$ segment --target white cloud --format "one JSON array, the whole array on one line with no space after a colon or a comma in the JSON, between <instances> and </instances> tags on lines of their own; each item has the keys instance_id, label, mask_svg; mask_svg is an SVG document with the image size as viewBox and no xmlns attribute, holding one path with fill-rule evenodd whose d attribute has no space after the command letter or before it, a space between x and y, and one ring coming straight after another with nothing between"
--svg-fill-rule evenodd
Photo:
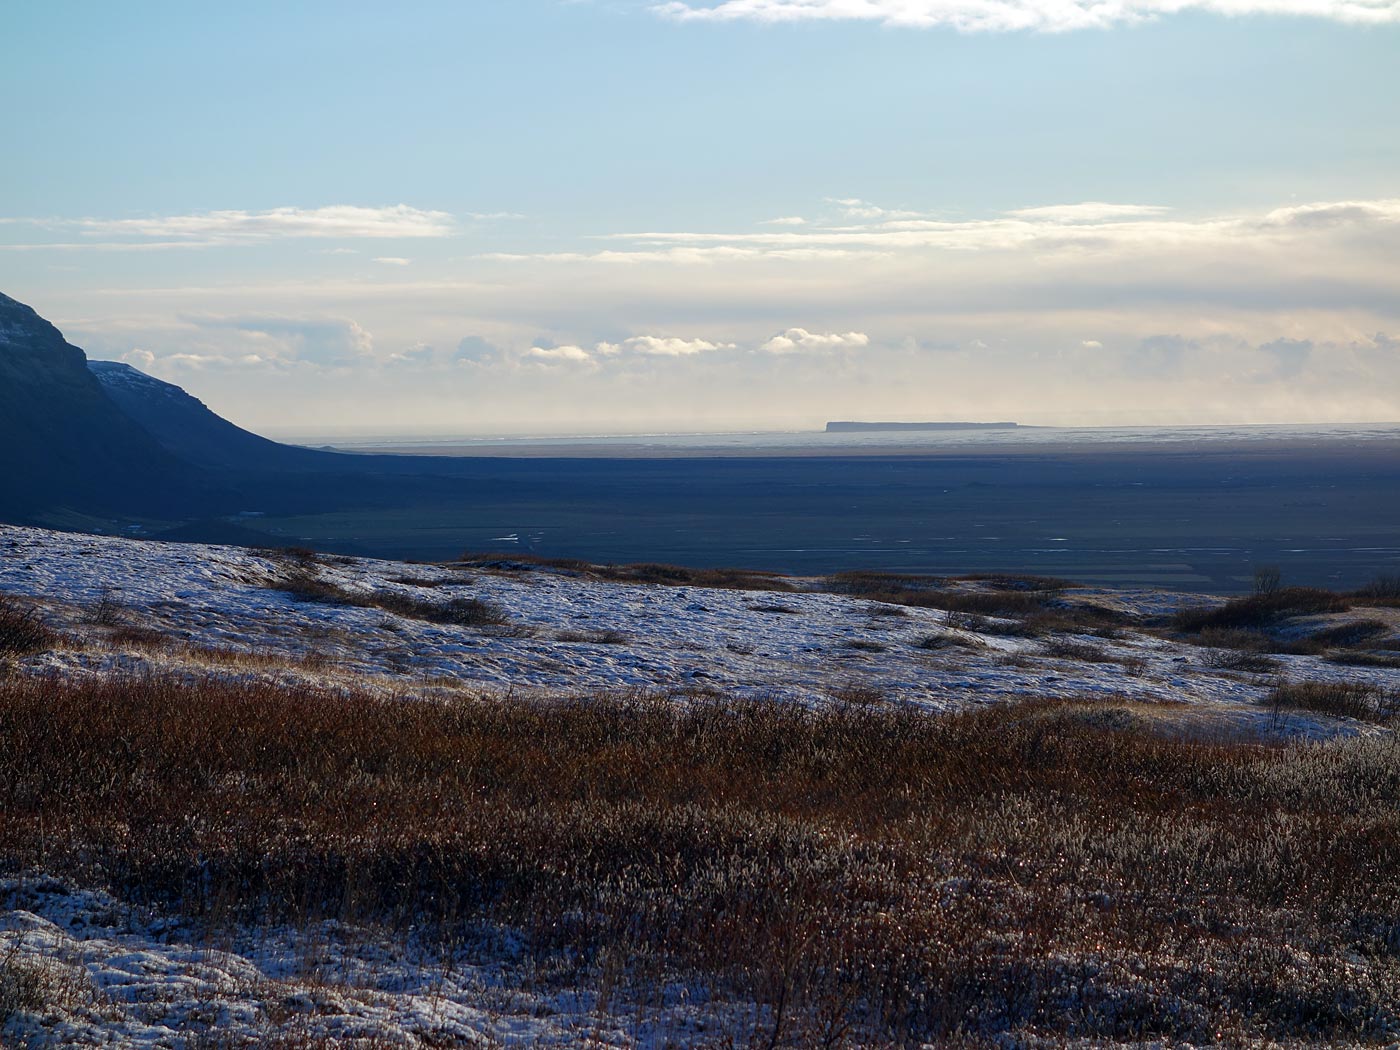
<instances>
[{"instance_id":1,"label":"white cloud","mask_svg":"<svg viewBox=\"0 0 1400 1050\"><path fill-rule=\"evenodd\" d=\"M403 257L375 257L373 261L379 264L403 267L410 265L411 260Z\"/></svg>"},{"instance_id":2,"label":"white cloud","mask_svg":"<svg viewBox=\"0 0 1400 1050\"><path fill-rule=\"evenodd\" d=\"M410 367L425 367L433 364L436 358L436 350L430 345L420 343L401 351L390 354L386 363L393 365L400 365Z\"/></svg>"},{"instance_id":3,"label":"white cloud","mask_svg":"<svg viewBox=\"0 0 1400 1050\"><path fill-rule=\"evenodd\" d=\"M783 333L772 337L759 348L767 352L779 354L813 351L851 349L867 346L870 341L867 335L859 332L837 333L814 333L801 328L790 328Z\"/></svg>"},{"instance_id":4,"label":"white cloud","mask_svg":"<svg viewBox=\"0 0 1400 1050\"><path fill-rule=\"evenodd\" d=\"M270 241L281 238L400 238L445 237L454 230L454 222L446 211L426 211L402 204L389 207L358 207L353 204L334 204L325 208L278 207L265 211L208 211L190 216L165 216L146 218L83 218L58 225L74 225L88 234L122 237L181 238L191 242Z\"/></svg>"},{"instance_id":5,"label":"white cloud","mask_svg":"<svg viewBox=\"0 0 1400 1050\"><path fill-rule=\"evenodd\" d=\"M121 354L119 360L131 365L141 371L150 372L157 360L156 356L151 351L139 348L135 348L125 353Z\"/></svg>"},{"instance_id":6,"label":"white cloud","mask_svg":"<svg viewBox=\"0 0 1400 1050\"><path fill-rule=\"evenodd\" d=\"M1272 227L1324 228L1351 225L1400 223L1400 198L1364 201L1351 201L1312 203L1273 210L1264 217L1262 225Z\"/></svg>"},{"instance_id":7,"label":"white cloud","mask_svg":"<svg viewBox=\"0 0 1400 1050\"><path fill-rule=\"evenodd\" d=\"M1400 198L1366 201L1318 202L1252 215L1235 214L1192 218L1168 218L1162 206L1094 202L1027 208L990 219L889 219L890 211L871 221L849 225L732 232L652 231L604 235L609 240L630 243L630 247L589 254L571 253L548 256L510 256L501 258L627 263L679 262L712 263L758 258L822 261L844 257L925 250L968 252L1007 251L1132 252L1263 244L1282 235L1321 235L1331 231L1395 229L1400 226ZM847 207L854 198L835 202Z\"/></svg>"},{"instance_id":8,"label":"white cloud","mask_svg":"<svg viewBox=\"0 0 1400 1050\"><path fill-rule=\"evenodd\" d=\"M1400 3L1395 0L1112 0L878 0L671 0L651 5L654 11L681 21L753 21L771 23L810 21L865 21L889 26L920 27L948 26L965 32L981 32L1026 30L1056 32L1130 24L1184 11L1201 11L1226 16L1265 15L1304 16L1358 24L1400 23Z\"/></svg>"},{"instance_id":9,"label":"white cloud","mask_svg":"<svg viewBox=\"0 0 1400 1050\"><path fill-rule=\"evenodd\" d=\"M827 203L835 204L842 208L847 218L856 219L904 219L921 217L923 213L912 211L890 210L858 198L826 198Z\"/></svg>"},{"instance_id":10,"label":"white cloud","mask_svg":"<svg viewBox=\"0 0 1400 1050\"><path fill-rule=\"evenodd\" d=\"M594 364L592 356L587 350L576 345L562 345L564 346L547 347L533 346L522 355L522 360L547 366Z\"/></svg>"},{"instance_id":11,"label":"white cloud","mask_svg":"<svg viewBox=\"0 0 1400 1050\"><path fill-rule=\"evenodd\" d=\"M598 344L595 352L604 356L614 356L624 352L630 352L646 356L682 357L724 349L736 349L735 343L716 343L701 339L688 340L670 337L640 336L630 338L620 343L603 342Z\"/></svg>"},{"instance_id":12,"label":"white cloud","mask_svg":"<svg viewBox=\"0 0 1400 1050\"><path fill-rule=\"evenodd\" d=\"M1065 223L1098 222L1162 214L1170 209L1160 206L1085 202L1077 204L1034 207L1014 210L1007 213L1018 218Z\"/></svg>"},{"instance_id":13,"label":"white cloud","mask_svg":"<svg viewBox=\"0 0 1400 1050\"><path fill-rule=\"evenodd\" d=\"M1103 349L1103 344L1100 340L1082 340L1080 345L1087 349Z\"/></svg>"},{"instance_id":14,"label":"white cloud","mask_svg":"<svg viewBox=\"0 0 1400 1050\"><path fill-rule=\"evenodd\" d=\"M807 224L807 220L799 216L787 216L766 220L759 224L763 225L788 226L803 226Z\"/></svg>"}]
</instances>

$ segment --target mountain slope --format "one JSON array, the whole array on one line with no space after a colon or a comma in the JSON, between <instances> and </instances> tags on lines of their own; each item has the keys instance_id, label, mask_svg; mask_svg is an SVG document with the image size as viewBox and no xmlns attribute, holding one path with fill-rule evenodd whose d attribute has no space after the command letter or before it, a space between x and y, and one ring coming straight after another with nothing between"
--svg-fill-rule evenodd
<instances>
[{"instance_id":1,"label":"mountain slope","mask_svg":"<svg viewBox=\"0 0 1400 1050\"><path fill-rule=\"evenodd\" d=\"M199 487L198 473L164 449L113 402L87 368L85 354L31 308L0 293L0 477L0 512L10 518L31 519L44 512L63 509L86 513L157 513L190 497Z\"/></svg>"},{"instance_id":2,"label":"mountain slope","mask_svg":"<svg viewBox=\"0 0 1400 1050\"><path fill-rule=\"evenodd\" d=\"M239 470L301 470L345 468L348 464L346 456L276 443L245 430L215 414L205 404L175 385L153 378L122 362L90 361L86 364L109 398L171 453L198 465Z\"/></svg>"}]
</instances>

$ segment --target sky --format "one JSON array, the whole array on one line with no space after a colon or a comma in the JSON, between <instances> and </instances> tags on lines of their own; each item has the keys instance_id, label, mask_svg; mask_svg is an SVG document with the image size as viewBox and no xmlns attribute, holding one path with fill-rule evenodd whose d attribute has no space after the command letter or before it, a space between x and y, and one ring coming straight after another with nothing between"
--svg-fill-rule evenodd
<instances>
[{"instance_id":1,"label":"sky","mask_svg":"<svg viewBox=\"0 0 1400 1050\"><path fill-rule=\"evenodd\" d=\"M7 9L0 41L0 290L33 306L94 358L120 360L182 386L234 421L270 434L561 434L809 428L835 418L1004 420L1063 425L1400 421L1400 0L486 0L205 4L58 0Z\"/></svg>"}]
</instances>

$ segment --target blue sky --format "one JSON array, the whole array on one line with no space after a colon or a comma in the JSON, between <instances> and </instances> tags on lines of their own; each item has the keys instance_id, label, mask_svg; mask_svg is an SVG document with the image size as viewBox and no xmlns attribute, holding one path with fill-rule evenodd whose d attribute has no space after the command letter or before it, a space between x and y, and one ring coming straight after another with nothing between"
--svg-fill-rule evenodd
<instances>
[{"instance_id":1,"label":"blue sky","mask_svg":"<svg viewBox=\"0 0 1400 1050\"><path fill-rule=\"evenodd\" d=\"M694 2L515 0L508 3L309 4L52 3L7 13L0 49L0 91L7 103L6 162L0 166L0 289L37 307L95 357L121 358L185 386L234 418L262 429L521 432L814 425L831 416L1010 416L1037 423L1400 419L1400 4L1346 0L1207 0L1165 13L1158 0L1054 3L1043 0L701 0Z\"/></svg>"}]
</instances>

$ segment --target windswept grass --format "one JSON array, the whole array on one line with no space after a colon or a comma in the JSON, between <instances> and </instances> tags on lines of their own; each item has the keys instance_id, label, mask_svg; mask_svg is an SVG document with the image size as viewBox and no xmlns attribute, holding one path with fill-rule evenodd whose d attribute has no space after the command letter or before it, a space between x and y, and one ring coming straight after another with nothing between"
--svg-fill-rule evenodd
<instances>
[{"instance_id":1,"label":"windswept grass","mask_svg":"<svg viewBox=\"0 0 1400 1050\"><path fill-rule=\"evenodd\" d=\"M451 931L482 918L512 923L539 958L568 959L585 973L602 959L625 960L623 979L651 984L685 974L770 1007L758 1046L842 1046L858 1038L892 1045L955 1040L978 1046L1014 1033L1086 1039L1391 1041L1400 1029L1400 752L1386 739L1291 747L1206 743L1148 731L1154 710L1038 702L941 717L855 694L824 709L708 698L586 697L552 702L382 699L242 682L142 681L0 681L0 866L36 867L105 883L129 899L161 901L213 922L341 918Z\"/></svg>"}]
</instances>

